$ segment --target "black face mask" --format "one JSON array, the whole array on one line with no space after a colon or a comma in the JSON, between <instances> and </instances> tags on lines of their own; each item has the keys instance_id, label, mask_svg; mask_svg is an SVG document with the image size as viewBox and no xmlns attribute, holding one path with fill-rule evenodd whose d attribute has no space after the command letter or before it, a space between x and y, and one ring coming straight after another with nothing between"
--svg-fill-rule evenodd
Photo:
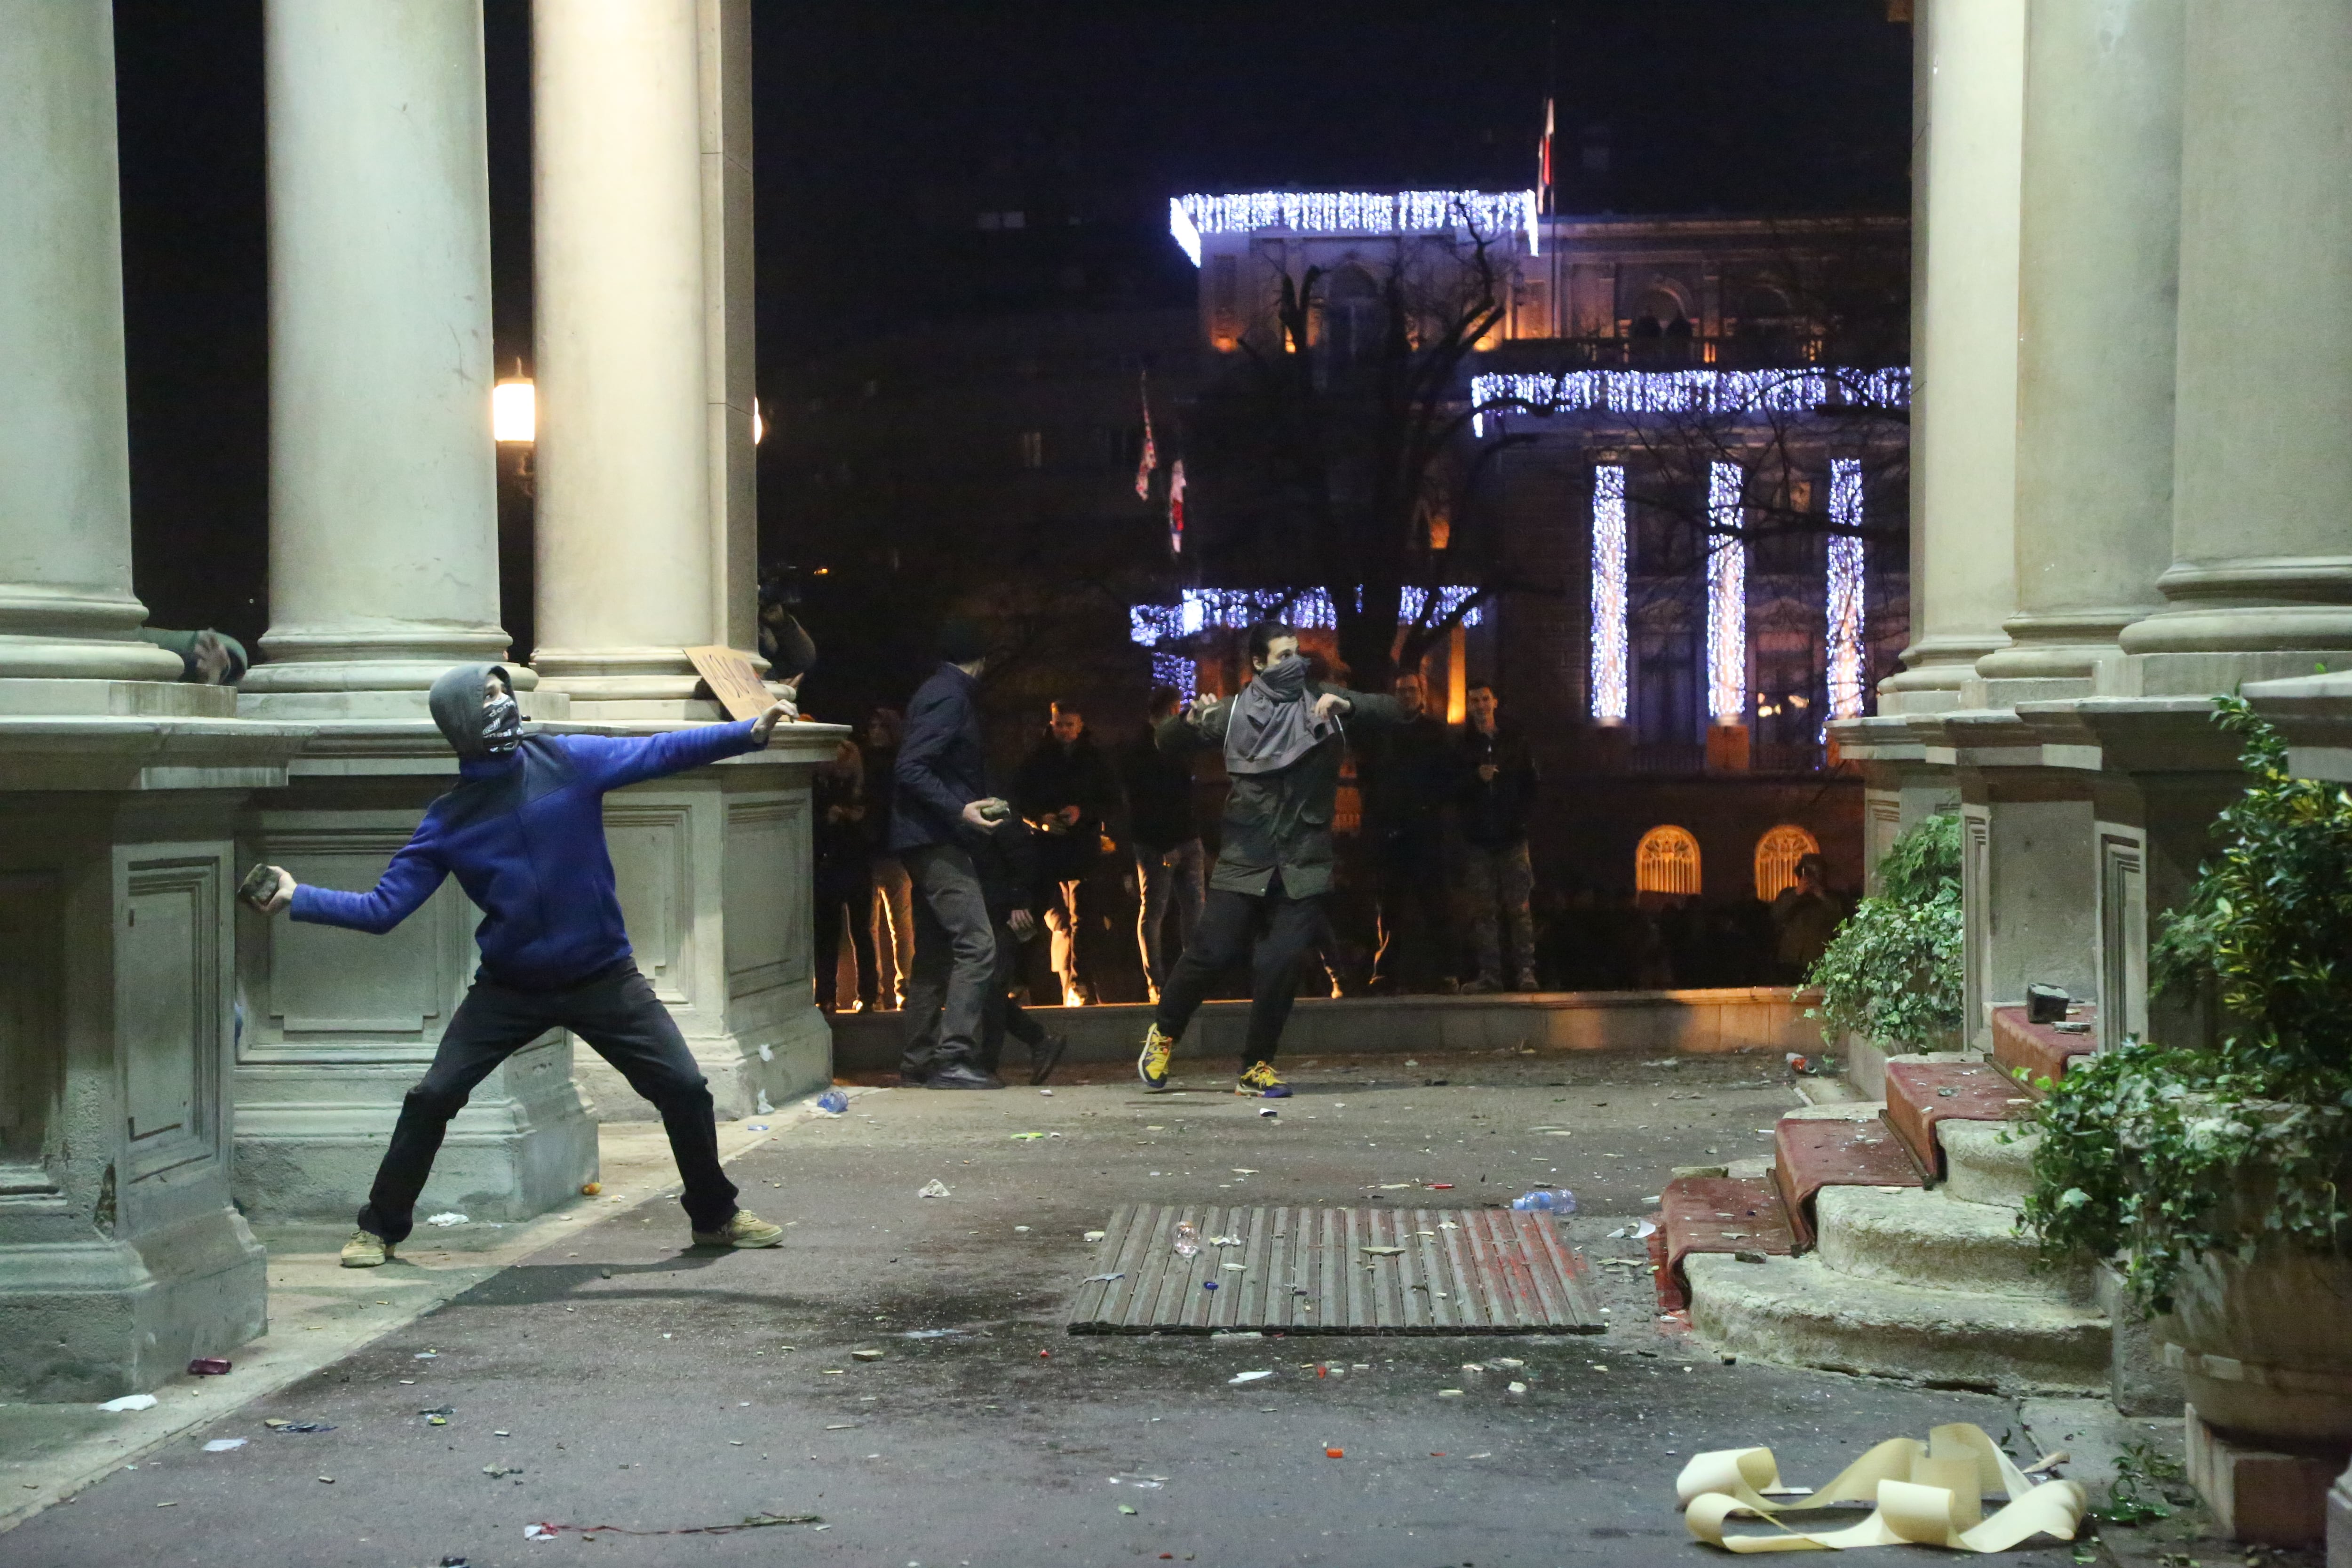
<instances>
[{"instance_id":1,"label":"black face mask","mask_svg":"<svg viewBox=\"0 0 2352 1568\"><path fill-rule=\"evenodd\" d=\"M500 756L512 752L520 743L520 715L517 701L511 694L501 694L486 700L481 734L484 752L490 755Z\"/></svg>"}]
</instances>

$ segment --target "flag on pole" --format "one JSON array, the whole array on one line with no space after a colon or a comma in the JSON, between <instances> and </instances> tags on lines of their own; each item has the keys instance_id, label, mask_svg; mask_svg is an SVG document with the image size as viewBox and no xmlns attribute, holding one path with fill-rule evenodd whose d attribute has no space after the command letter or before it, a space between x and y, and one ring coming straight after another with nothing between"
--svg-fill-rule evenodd
<instances>
[{"instance_id":1,"label":"flag on pole","mask_svg":"<svg viewBox=\"0 0 2352 1568\"><path fill-rule=\"evenodd\" d=\"M1181 555L1183 546L1185 479L1183 463L1181 458L1171 465L1169 485L1169 525L1171 553Z\"/></svg>"},{"instance_id":2,"label":"flag on pole","mask_svg":"<svg viewBox=\"0 0 2352 1568\"><path fill-rule=\"evenodd\" d=\"M1136 479L1136 492L1139 499L1150 500L1150 476L1158 464L1150 413L1147 369L1140 374L1142 417L1142 435L1140 458Z\"/></svg>"},{"instance_id":3,"label":"flag on pole","mask_svg":"<svg viewBox=\"0 0 2352 1568\"><path fill-rule=\"evenodd\" d=\"M1553 153L1555 131L1555 100L1548 96L1546 102L1545 124L1539 145L1538 187L1544 211L1554 211L1552 190L1554 180Z\"/></svg>"}]
</instances>

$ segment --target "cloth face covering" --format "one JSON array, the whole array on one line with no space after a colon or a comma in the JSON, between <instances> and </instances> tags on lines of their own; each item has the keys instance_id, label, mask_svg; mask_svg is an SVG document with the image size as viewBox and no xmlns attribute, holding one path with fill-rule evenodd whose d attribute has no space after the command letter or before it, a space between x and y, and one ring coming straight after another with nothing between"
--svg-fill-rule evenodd
<instances>
[{"instance_id":1,"label":"cloth face covering","mask_svg":"<svg viewBox=\"0 0 2352 1568\"><path fill-rule=\"evenodd\" d=\"M1277 772L1293 764L1338 730L1336 720L1317 718L1308 700L1307 661L1295 653L1267 666L1235 697L1227 731L1225 752L1228 772L1238 774Z\"/></svg>"},{"instance_id":2,"label":"cloth face covering","mask_svg":"<svg viewBox=\"0 0 2352 1568\"><path fill-rule=\"evenodd\" d=\"M484 710L482 738L484 749L489 755L503 755L512 752L520 743L520 719L518 703L512 694L502 694L486 700Z\"/></svg>"}]
</instances>

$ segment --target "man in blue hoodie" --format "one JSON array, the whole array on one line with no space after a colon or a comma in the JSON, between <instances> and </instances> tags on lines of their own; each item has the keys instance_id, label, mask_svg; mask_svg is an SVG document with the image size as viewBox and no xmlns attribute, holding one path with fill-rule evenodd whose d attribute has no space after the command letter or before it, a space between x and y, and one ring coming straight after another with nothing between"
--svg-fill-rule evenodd
<instances>
[{"instance_id":1,"label":"man in blue hoodie","mask_svg":"<svg viewBox=\"0 0 2352 1568\"><path fill-rule=\"evenodd\" d=\"M396 927L452 875L484 915L475 935L482 959L473 985L447 1025L426 1074L406 1095L388 1149L341 1261L348 1268L381 1266L412 1230L414 1207L449 1123L479 1082L503 1059L554 1026L576 1032L659 1110L685 1186L682 1199L698 1247L772 1247L782 1230L736 1205L737 1191L719 1164L712 1095L675 1024L633 962L604 834L602 798L606 792L762 748L789 705L779 703L757 719L634 738L523 733L507 671L498 665L467 665L444 673L429 692L431 715L459 757L460 783L436 800L373 889L362 894L299 885L279 868L265 911L379 934Z\"/></svg>"}]
</instances>

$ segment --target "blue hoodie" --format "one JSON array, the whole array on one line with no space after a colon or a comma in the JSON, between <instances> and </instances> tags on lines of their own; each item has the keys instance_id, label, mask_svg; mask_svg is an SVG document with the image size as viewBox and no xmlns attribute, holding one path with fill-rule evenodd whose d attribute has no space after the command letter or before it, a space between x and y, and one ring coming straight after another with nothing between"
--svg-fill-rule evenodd
<instances>
[{"instance_id":1,"label":"blue hoodie","mask_svg":"<svg viewBox=\"0 0 2352 1568\"><path fill-rule=\"evenodd\" d=\"M604 831L601 797L607 792L758 749L747 721L634 738L531 735L502 757L461 752L461 783L433 803L415 834L371 892L356 893L298 885L289 913L296 920L383 934L420 907L449 875L484 913L475 937L482 957L478 977L520 990L562 990L631 957Z\"/></svg>"}]
</instances>

